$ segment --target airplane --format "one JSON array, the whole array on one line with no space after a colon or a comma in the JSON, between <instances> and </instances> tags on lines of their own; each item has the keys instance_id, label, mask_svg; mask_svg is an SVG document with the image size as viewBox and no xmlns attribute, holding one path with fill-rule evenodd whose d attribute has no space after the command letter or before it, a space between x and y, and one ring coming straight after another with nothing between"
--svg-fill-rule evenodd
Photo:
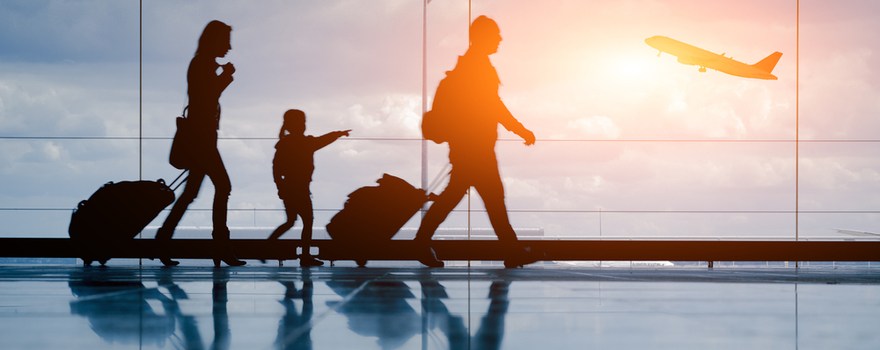
<instances>
[{"instance_id":1,"label":"airplane","mask_svg":"<svg viewBox=\"0 0 880 350\"><path fill-rule=\"evenodd\" d=\"M777 80L777 77L771 74L782 54L778 51L771 54L757 63L751 65L734 60L722 53L721 55L663 36L654 36L644 40L646 44L659 50L658 57L663 51L678 57L678 62L685 64L699 66L699 72L705 72L708 67L731 75L749 78L753 78L771 80Z\"/></svg>"}]
</instances>

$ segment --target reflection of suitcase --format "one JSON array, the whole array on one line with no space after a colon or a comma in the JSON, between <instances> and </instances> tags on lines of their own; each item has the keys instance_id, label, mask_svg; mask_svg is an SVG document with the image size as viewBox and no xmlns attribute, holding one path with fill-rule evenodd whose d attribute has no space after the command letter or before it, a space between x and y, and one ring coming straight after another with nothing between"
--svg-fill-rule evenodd
<instances>
[{"instance_id":1,"label":"reflection of suitcase","mask_svg":"<svg viewBox=\"0 0 880 350\"><path fill-rule=\"evenodd\" d=\"M114 245L119 242L132 239L164 209L175 200L174 190L164 183L163 179L157 181L134 181L108 182L100 188L88 199L80 202L72 214L69 229L69 235L83 250L82 258L85 265L90 265L95 260L103 265L111 257ZM175 182L184 174L182 173Z\"/></svg>"},{"instance_id":2,"label":"reflection of suitcase","mask_svg":"<svg viewBox=\"0 0 880 350\"><path fill-rule=\"evenodd\" d=\"M369 249L391 239L400 229L424 204L428 200L428 196L424 190L416 188L400 178L388 174L384 174L377 182L379 186L362 187L351 193L342 210L335 215L326 226L327 231L333 240L339 241ZM355 259L360 266L366 265L366 259Z\"/></svg>"}]
</instances>

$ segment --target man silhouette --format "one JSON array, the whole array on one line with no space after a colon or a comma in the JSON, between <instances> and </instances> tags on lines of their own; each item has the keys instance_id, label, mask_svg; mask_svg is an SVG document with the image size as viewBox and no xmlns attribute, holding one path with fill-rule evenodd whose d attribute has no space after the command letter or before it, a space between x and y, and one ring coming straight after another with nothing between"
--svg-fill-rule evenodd
<instances>
[{"instance_id":1,"label":"man silhouette","mask_svg":"<svg viewBox=\"0 0 880 350\"><path fill-rule=\"evenodd\" d=\"M447 140L450 148L449 156L452 167L449 183L424 216L415 239L422 247L420 262L429 267L444 267L430 246L430 240L437 228L460 201L470 187L474 187L483 200L491 223L499 240L505 247L508 257L505 261L505 267L517 267L537 260L526 248L519 246L516 234L510 224L504 199L504 193L494 148L498 137L498 123L520 136L528 146L535 143L535 135L515 119L498 95L500 80L488 57L496 52L501 41L500 30L495 21L485 16L480 16L474 20L470 28L470 45L466 53L460 57L453 71L448 72L448 79L455 79L448 92L451 98L441 103L448 105L433 107L445 110L444 117L452 120L443 121L449 129Z\"/></svg>"}]
</instances>

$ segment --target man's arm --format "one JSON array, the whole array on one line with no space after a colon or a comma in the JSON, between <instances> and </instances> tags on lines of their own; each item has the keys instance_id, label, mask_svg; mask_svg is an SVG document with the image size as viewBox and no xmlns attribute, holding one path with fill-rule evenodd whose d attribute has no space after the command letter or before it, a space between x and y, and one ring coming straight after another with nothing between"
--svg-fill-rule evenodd
<instances>
[{"instance_id":1,"label":"man's arm","mask_svg":"<svg viewBox=\"0 0 880 350\"><path fill-rule=\"evenodd\" d=\"M532 145L536 141L534 133L528 129L514 117L503 102L499 100L499 112L501 116L499 122L508 130L518 135L524 140L526 145Z\"/></svg>"}]
</instances>

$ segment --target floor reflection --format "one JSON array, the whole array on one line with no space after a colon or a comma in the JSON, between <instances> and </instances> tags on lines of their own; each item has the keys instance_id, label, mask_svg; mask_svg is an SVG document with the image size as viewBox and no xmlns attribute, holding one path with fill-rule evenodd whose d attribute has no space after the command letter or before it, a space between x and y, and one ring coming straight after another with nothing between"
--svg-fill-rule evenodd
<instances>
[{"instance_id":1,"label":"floor reflection","mask_svg":"<svg viewBox=\"0 0 880 350\"><path fill-rule=\"evenodd\" d=\"M304 350L313 349L311 337L311 322L314 311L313 298L314 288L310 270L306 269L301 272L301 288L298 289L295 282L291 280L281 280L277 281L284 287L284 296L280 302L284 309L284 313L278 327L278 333L274 343L275 347L279 349L292 350ZM298 299L302 301L301 309L297 309L294 299Z\"/></svg>"},{"instance_id":2,"label":"floor reflection","mask_svg":"<svg viewBox=\"0 0 880 350\"><path fill-rule=\"evenodd\" d=\"M367 337L376 337L379 346L383 349L396 349L420 332L420 318L417 311L407 303L407 299L414 299L415 295L411 291L409 286L402 281L392 280L379 280L371 281L367 276L352 279L340 280L330 280L326 285L341 297L351 297L346 301L328 301L327 305L347 318L348 328L355 333Z\"/></svg>"},{"instance_id":3,"label":"floor reflection","mask_svg":"<svg viewBox=\"0 0 880 350\"><path fill-rule=\"evenodd\" d=\"M173 281L173 273L164 269L153 275L159 288L146 288L138 271L128 270L113 274L110 280L99 270L86 270L82 273L76 272L72 273L68 284L75 299L70 302L71 313L88 319L90 327L99 337L109 343L152 345L163 347L175 332L178 323L180 327L180 336L174 339L180 341L184 349L213 349L222 350L229 349L231 334L226 306L228 300L226 286L229 279L228 269L214 269L212 276L213 283L212 294L213 339L210 344L205 343L199 329L196 317L182 313L178 301L188 299L187 293ZM157 300L162 306L162 312L158 312L150 305L149 300ZM169 296L165 295L160 288L166 291Z\"/></svg>"},{"instance_id":4,"label":"floor reflection","mask_svg":"<svg viewBox=\"0 0 880 350\"><path fill-rule=\"evenodd\" d=\"M282 292L275 297L282 310L272 347L278 349L313 349L312 329L323 326L313 319L315 312L314 292L316 283L335 294L336 298L324 300L325 312L342 315L350 332L365 338L375 339L375 346L382 349L399 349L412 342L417 336L426 337L442 334L449 349L499 349L504 335L504 321L509 305L508 293L511 281L493 280L486 295L474 289L475 295L488 296L489 305L472 336L468 329L468 314L451 312L446 304L449 294L443 284L426 272L411 279L389 279L370 274L338 275L331 271L315 282L309 269L290 273L274 273L268 279L280 284ZM228 310L230 269L211 269L211 333L206 335L199 322L205 310L183 311L181 304L190 300L190 295L175 279L175 272L170 269L155 270L144 276L136 270L112 271L97 269L70 272L68 285L75 299L70 302L71 315L87 318L91 330L108 344L136 344L149 347L195 349L231 349L233 334ZM155 287L148 288L143 281L155 283ZM188 284L194 286L190 277L184 277ZM161 310L153 309L156 304L161 305ZM411 285L420 286L415 292ZM329 324L337 333L339 328Z\"/></svg>"},{"instance_id":5,"label":"floor reflection","mask_svg":"<svg viewBox=\"0 0 880 350\"><path fill-rule=\"evenodd\" d=\"M876 348L880 338L871 326L880 316L880 275L875 270L747 271L534 270L470 269L434 271L420 268L319 268L315 269L281 268L241 269L200 267L182 268L40 268L0 268L0 337L9 349L65 348L70 349L420 349L568 349L590 347L632 349L726 348Z\"/></svg>"},{"instance_id":6,"label":"floor reflection","mask_svg":"<svg viewBox=\"0 0 880 350\"><path fill-rule=\"evenodd\" d=\"M178 310L175 298L169 298L156 289L149 289L137 280L137 276L133 273L118 280L104 280L100 274L73 274L67 284L75 298L70 304L71 314L86 318L91 329L104 340L109 343L137 344L144 343L162 346L175 331ZM154 310L148 302L150 300L158 300L164 309L161 313ZM184 292L169 282L174 291L171 295L180 295Z\"/></svg>"},{"instance_id":7,"label":"floor reflection","mask_svg":"<svg viewBox=\"0 0 880 350\"><path fill-rule=\"evenodd\" d=\"M327 282L328 286L339 296L351 296L349 300L340 306L340 301L327 302L329 307L339 306L334 309L347 318L348 328L355 333L368 337L376 337L378 345L383 349L398 349L416 335L427 337L428 333L434 334L438 331L445 336L450 349L499 349L504 333L504 319L509 305L508 294L511 281L499 280L493 281L489 288L488 296L490 303L472 340L466 323L467 315L452 313L443 301L449 298L445 287L428 273L420 273L417 279L421 292L420 298L421 310L416 310L407 300L417 298L406 281L396 280L370 280L366 278Z\"/></svg>"}]
</instances>

